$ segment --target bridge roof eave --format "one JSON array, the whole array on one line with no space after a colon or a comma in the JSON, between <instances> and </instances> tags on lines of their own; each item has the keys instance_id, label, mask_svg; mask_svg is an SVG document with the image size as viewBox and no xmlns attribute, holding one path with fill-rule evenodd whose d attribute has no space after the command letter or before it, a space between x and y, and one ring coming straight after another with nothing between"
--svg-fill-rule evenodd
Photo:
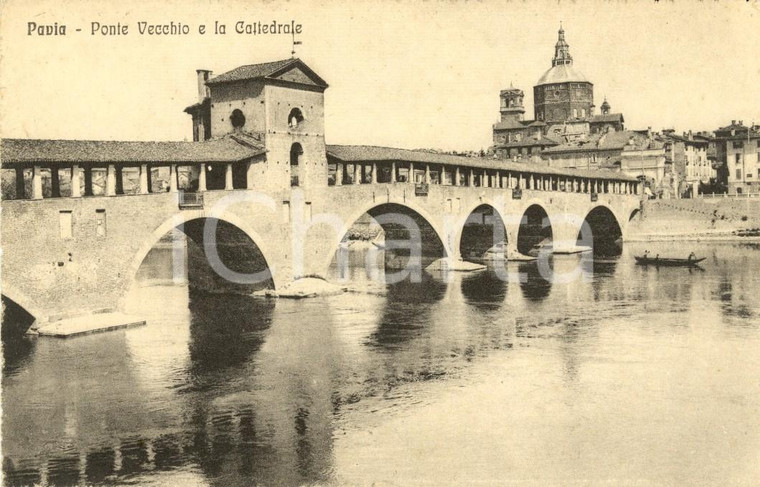
<instances>
[{"instance_id":1,"label":"bridge roof eave","mask_svg":"<svg viewBox=\"0 0 760 487\"><path fill-rule=\"evenodd\" d=\"M424 163L467 167L544 175L587 178L592 179L612 179L620 181L637 182L637 178L621 173L601 170L566 169L534 164L527 164L508 161L501 159L489 159L461 156L414 150L368 146L327 145L327 157L344 163L400 162Z\"/></svg>"},{"instance_id":2,"label":"bridge roof eave","mask_svg":"<svg viewBox=\"0 0 760 487\"><path fill-rule=\"evenodd\" d=\"M3 167L12 167L38 165L48 166L76 164L86 166L100 166L107 164L130 166L141 164L154 164L158 165L208 163L236 163L248 161L266 154L266 149L226 137L200 142L174 141L158 142L136 141L47 140L37 139L2 139L0 148Z\"/></svg>"}]
</instances>

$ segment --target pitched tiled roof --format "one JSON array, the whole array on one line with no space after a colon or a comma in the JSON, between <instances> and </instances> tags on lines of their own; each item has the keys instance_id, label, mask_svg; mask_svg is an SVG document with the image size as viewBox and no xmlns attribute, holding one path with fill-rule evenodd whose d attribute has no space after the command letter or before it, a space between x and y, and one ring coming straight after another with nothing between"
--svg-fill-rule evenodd
<instances>
[{"instance_id":1,"label":"pitched tiled roof","mask_svg":"<svg viewBox=\"0 0 760 487\"><path fill-rule=\"evenodd\" d=\"M422 151L372 146L327 145L327 157L345 162L374 162L393 161L455 165L488 169L498 169L519 172L529 172L541 174L596 178L612 178L629 181L635 181L637 179L618 172L554 168L536 163L519 163L506 160L459 156Z\"/></svg>"},{"instance_id":2,"label":"pitched tiled roof","mask_svg":"<svg viewBox=\"0 0 760 487\"><path fill-rule=\"evenodd\" d=\"M668 137L674 140L680 141L686 144L698 145L707 146L709 142L707 139L694 135L692 139L689 139L688 137L672 134L668 136Z\"/></svg>"},{"instance_id":3,"label":"pitched tiled roof","mask_svg":"<svg viewBox=\"0 0 760 487\"><path fill-rule=\"evenodd\" d=\"M496 147L500 148L523 147L546 146L554 146L558 144L554 139L544 136L540 139L533 137L527 137L520 141L514 142L504 143Z\"/></svg>"},{"instance_id":4,"label":"pitched tiled roof","mask_svg":"<svg viewBox=\"0 0 760 487\"><path fill-rule=\"evenodd\" d=\"M520 121L512 119L506 119L508 120L498 122L492 126L494 130L520 129L523 129L527 127L529 122Z\"/></svg>"},{"instance_id":5,"label":"pitched tiled roof","mask_svg":"<svg viewBox=\"0 0 760 487\"><path fill-rule=\"evenodd\" d=\"M264 79L275 75L293 66L297 65L312 76L319 86L327 87L326 83L298 58L293 58L278 61L241 66L208 80L205 84L210 85L245 80L251 80Z\"/></svg>"},{"instance_id":6,"label":"pitched tiled roof","mask_svg":"<svg viewBox=\"0 0 760 487\"><path fill-rule=\"evenodd\" d=\"M594 123L615 122L622 122L624 121L622 113L615 113L613 114L601 114L593 116L588 119L589 123Z\"/></svg>"},{"instance_id":7,"label":"pitched tiled roof","mask_svg":"<svg viewBox=\"0 0 760 487\"><path fill-rule=\"evenodd\" d=\"M0 160L3 164L14 163L59 163L63 164L82 163L146 163L179 162L193 163L206 162L235 162L252 158L265 152L262 145L246 140L242 142L234 140L232 136L200 142L97 141L81 140L2 139L0 143Z\"/></svg>"},{"instance_id":8,"label":"pitched tiled roof","mask_svg":"<svg viewBox=\"0 0 760 487\"><path fill-rule=\"evenodd\" d=\"M621 150L627 145L632 136L640 142L641 137L630 131L618 131L599 135L595 135L584 140L570 142L545 149L544 153L550 154L555 153L592 151Z\"/></svg>"}]
</instances>

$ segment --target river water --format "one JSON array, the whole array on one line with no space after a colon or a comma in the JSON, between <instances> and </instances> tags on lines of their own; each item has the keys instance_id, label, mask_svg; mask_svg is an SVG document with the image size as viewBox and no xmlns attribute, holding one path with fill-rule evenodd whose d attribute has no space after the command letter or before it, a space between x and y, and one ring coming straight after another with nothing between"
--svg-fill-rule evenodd
<instances>
[{"instance_id":1,"label":"river water","mask_svg":"<svg viewBox=\"0 0 760 487\"><path fill-rule=\"evenodd\" d=\"M166 264L159 259L146 262L151 280L133 290L128 309L149 319L145 327L68 339L15 339L6 343L2 398L3 468L5 485L315 485L758 485L760 474L760 248L749 244L627 244L618 262L585 266L585 277L563 283L544 280L533 264L509 264L508 269L525 273L524 282L502 282L492 271L445 276L424 274L423 282L385 285L365 282L362 269L355 269L349 294L296 301L193 293L182 285L155 285ZM647 247L652 253L707 256L701 270L634 266L632 256ZM576 267L579 256L554 257L553 268L558 272Z\"/></svg>"}]
</instances>

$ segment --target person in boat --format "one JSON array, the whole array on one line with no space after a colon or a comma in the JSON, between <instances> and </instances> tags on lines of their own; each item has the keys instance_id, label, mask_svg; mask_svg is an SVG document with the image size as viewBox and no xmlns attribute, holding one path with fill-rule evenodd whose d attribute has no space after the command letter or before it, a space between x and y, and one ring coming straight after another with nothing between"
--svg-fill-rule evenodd
<instances>
[{"instance_id":1,"label":"person in boat","mask_svg":"<svg viewBox=\"0 0 760 487\"><path fill-rule=\"evenodd\" d=\"M649 258L649 252L650 254L649 250L645 250L645 253L644 251L643 257L645 260Z\"/></svg>"},{"instance_id":2,"label":"person in boat","mask_svg":"<svg viewBox=\"0 0 760 487\"><path fill-rule=\"evenodd\" d=\"M688 257L688 262L692 262L690 261L696 260L696 256L694 252L691 252Z\"/></svg>"}]
</instances>

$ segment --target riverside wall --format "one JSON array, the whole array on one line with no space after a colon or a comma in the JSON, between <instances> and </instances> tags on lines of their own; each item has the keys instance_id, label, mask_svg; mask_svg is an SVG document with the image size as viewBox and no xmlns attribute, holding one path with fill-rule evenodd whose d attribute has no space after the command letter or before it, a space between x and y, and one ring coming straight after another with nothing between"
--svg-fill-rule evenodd
<instances>
[{"instance_id":1,"label":"riverside wall","mask_svg":"<svg viewBox=\"0 0 760 487\"><path fill-rule=\"evenodd\" d=\"M674 200L645 200L640 210L629 220L627 240L692 239L741 240L757 240L760 236L760 198L717 197Z\"/></svg>"}]
</instances>

